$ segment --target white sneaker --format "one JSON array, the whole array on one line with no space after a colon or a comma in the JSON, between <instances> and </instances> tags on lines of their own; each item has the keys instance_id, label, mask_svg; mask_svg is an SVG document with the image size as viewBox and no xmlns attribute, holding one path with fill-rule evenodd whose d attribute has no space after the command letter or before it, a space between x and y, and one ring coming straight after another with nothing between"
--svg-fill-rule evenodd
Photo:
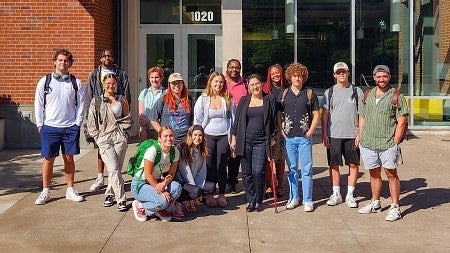
<instances>
[{"instance_id":1,"label":"white sneaker","mask_svg":"<svg viewBox=\"0 0 450 253\"><path fill-rule=\"evenodd\" d=\"M346 202L348 206L348 207L353 208L357 208L358 206L357 202L356 201L353 196L348 195L347 197L346 195Z\"/></svg>"},{"instance_id":2,"label":"white sneaker","mask_svg":"<svg viewBox=\"0 0 450 253\"><path fill-rule=\"evenodd\" d=\"M36 198L35 204L38 205L42 205L46 203L46 202L50 200L50 195L48 191L46 192L42 191L37 199Z\"/></svg>"},{"instance_id":3,"label":"white sneaker","mask_svg":"<svg viewBox=\"0 0 450 253\"><path fill-rule=\"evenodd\" d=\"M388 221L392 222L398 220L402 218L402 217L398 204L396 208L394 204L392 204L388 211L388 213L385 219Z\"/></svg>"},{"instance_id":4,"label":"white sneaker","mask_svg":"<svg viewBox=\"0 0 450 253\"><path fill-rule=\"evenodd\" d=\"M313 202L305 202L304 205L304 211L307 212L312 212L313 210Z\"/></svg>"},{"instance_id":5,"label":"white sneaker","mask_svg":"<svg viewBox=\"0 0 450 253\"><path fill-rule=\"evenodd\" d=\"M103 175L102 177L98 177L91 186L90 189L90 191L96 191L100 189L104 186L104 180Z\"/></svg>"},{"instance_id":6,"label":"white sneaker","mask_svg":"<svg viewBox=\"0 0 450 253\"><path fill-rule=\"evenodd\" d=\"M76 190L72 188L68 188L66 191L66 199L71 200L76 202L80 202L84 200L84 197L80 196Z\"/></svg>"},{"instance_id":7,"label":"white sneaker","mask_svg":"<svg viewBox=\"0 0 450 253\"><path fill-rule=\"evenodd\" d=\"M147 216L145 210L143 206L139 201L135 200L132 203L132 207L134 215L137 221L142 222L146 221L147 220Z\"/></svg>"},{"instance_id":8,"label":"white sneaker","mask_svg":"<svg viewBox=\"0 0 450 253\"><path fill-rule=\"evenodd\" d=\"M370 202L365 206L359 209L358 212L361 214L377 213L381 211L381 205L379 200L370 200Z\"/></svg>"},{"instance_id":9,"label":"white sneaker","mask_svg":"<svg viewBox=\"0 0 450 253\"><path fill-rule=\"evenodd\" d=\"M339 195L332 194L327 202L327 205L331 206L335 206L342 203L342 197L339 193Z\"/></svg>"},{"instance_id":10,"label":"white sneaker","mask_svg":"<svg viewBox=\"0 0 450 253\"><path fill-rule=\"evenodd\" d=\"M288 203L286 205L286 209L290 210L295 208L295 207L299 206L300 202L299 204L299 200L298 198L294 198L294 199L288 201Z\"/></svg>"}]
</instances>

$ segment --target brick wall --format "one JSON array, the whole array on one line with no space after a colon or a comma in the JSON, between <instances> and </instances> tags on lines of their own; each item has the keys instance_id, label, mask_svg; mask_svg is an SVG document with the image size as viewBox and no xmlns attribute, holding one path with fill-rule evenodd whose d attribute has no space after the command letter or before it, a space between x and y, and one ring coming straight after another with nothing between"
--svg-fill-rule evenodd
<instances>
[{"instance_id":1,"label":"brick wall","mask_svg":"<svg viewBox=\"0 0 450 253\"><path fill-rule=\"evenodd\" d=\"M5 149L40 148L40 140L34 121L34 98L36 83L44 75L54 70L52 56L55 49L63 47L71 51L75 61L69 71L79 77L85 85L90 71L99 64L99 53L104 48L114 48L115 28L115 14L114 0L51 0L47 1L25 0L2 0L0 4L0 117L5 119Z\"/></svg>"},{"instance_id":2,"label":"brick wall","mask_svg":"<svg viewBox=\"0 0 450 253\"><path fill-rule=\"evenodd\" d=\"M71 51L74 56L75 61L70 71L85 83L89 73L95 66L99 64L98 55L103 48L113 48L114 42L114 13L113 0L93 0L66 1L62 0L44 1L36 1L32 0L22 1L7 0L0 2L0 56L0 88L1 104L29 105L33 104L36 82L44 75L53 70L52 54L55 49L63 47Z\"/></svg>"}]
</instances>

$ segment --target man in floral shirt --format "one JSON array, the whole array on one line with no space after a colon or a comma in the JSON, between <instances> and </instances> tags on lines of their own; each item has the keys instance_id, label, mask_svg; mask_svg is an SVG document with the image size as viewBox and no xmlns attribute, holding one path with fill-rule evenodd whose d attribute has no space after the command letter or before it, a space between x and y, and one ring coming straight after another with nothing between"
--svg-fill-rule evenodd
<instances>
[{"instance_id":1,"label":"man in floral shirt","mask_svg":"<svg viewBox=\"0 0 450 253\"><path fill-rule=\"evenodd\" d=\"M314 92L310 89L308 89L303 86L308 78L308 72L307 67L299 63L293 63L286 68L286 78L289 82L292 85L284 91L280 100L282 104L279 114L279 129L282 129L285 140L287 163L289 169L288 180L290 191L288 203L286 205L286 209L293 209L301 203L298 194L298 182L299 176L298 167L301 166L303 202L305 211L309 212L313 211L312 191L313 185L312 156L312 135L319 122L320 117L318 99ZM300 165L298 162L300 157Z\"/></svg>"}]
</instances>

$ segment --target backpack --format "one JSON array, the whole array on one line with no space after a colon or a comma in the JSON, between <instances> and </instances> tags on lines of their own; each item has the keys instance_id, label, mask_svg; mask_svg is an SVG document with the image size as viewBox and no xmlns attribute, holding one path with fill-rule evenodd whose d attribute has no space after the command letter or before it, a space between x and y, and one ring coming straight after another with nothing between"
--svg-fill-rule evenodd
<instances>
[{"instance_id":1,"label":"backpack","mask_svg":"<svg viewBox=\"0 0 450 253\"><path fill-rule=\"evenodd\" d=\"M358 99L357 89L352 83L352 92L353 90L352 97L350 98L354 98L356 105L356 110L357 112L359 108ZM327 101L329 106L329 110L330 112L333 108L331 101L332 96L334 88L333 89L333 85L332 87L330 87L327 98Z\"/></svg>"},{"instance_id":2,"label":"backpack","mask_svg":"<svg viewBox=\"0 0 450 253\"><path fill-rule=\"evenodd\" d=\"M148 139L144 141L143 141L138 145L137 150L134 156L130 158L127 167L127 174L133 177L136 173L140 172L139 179L140 180L144 171L144 168L140 167L141 164L144 157L144 155L148 148L153 147L156 149L156 154L154 164L155 165L159 164L159 163L161 159L161 152L162 154L161 148L157 140L152 139ZM170 149L170 163L172 163L175 157L175 147L172 146ZM135 192L139 192L138 188Z\"/></svg>"},{"instance_id":3,"label":"backpack","mask_svg":"<svg viewBox=\"0 0 450 253\"><path fill-rule=\"evenodd\" d=\"M50 73L49 72L46 76L45 82L44 85L44 107L45 109L46 101L46 95L50 93L50 89L49 85L51 81L52 77L52 74ZM69 78L70 78L72 84L75 91L75 107L77 107L78 103L77 99L78 87L77 82L76 84L76 79L74 75L70 74Z\"/></svg>"},{"instance_id":4,"label":"backpack","mask_svg":"<svg viewBox=\"0 0 450 253\"><path fill-rule=\"evenodd\" d=\"M398 89L394 89L393 94L391 101L393 114L394 114L393 117L395 120L395 125L397 125L397 121L395 117L395 111L398 110L399 110L399 104L398 102L401 91ZM402 143L405 138L408 140L406 135L408 130L408 122L406 122L406 123L404 126L403 132L401 137L399 143ZM368 96L371 91L371 89L364 91L363 101L362 99L363 104L365 104Z\"/></svg>"}]
</instances>

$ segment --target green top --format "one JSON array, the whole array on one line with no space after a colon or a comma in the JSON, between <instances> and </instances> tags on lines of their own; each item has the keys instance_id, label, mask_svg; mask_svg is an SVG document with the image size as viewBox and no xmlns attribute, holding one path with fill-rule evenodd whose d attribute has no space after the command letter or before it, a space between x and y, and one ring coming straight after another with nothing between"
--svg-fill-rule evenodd
<instances>
[{"instance_id":1,"label":"green top","mask_svg":"<svg viewBox=\"0 0 450 253\"><path fill-rule=\"evenodd\" d=\"M396 124L396 119L401 116L408 116L408 109L405 97L401 93L398 99L398 108L396 109L392 104L392 100L394 88L390 88L380 99L378 103L376 103L375 95L376 89L372 89L368 95L366 100L359 108L359 115L366 119L362 129L360 143L362 146L373 150L378 149L387 149L395 145L394 139Z\"/></svg>"}]
</instances>

